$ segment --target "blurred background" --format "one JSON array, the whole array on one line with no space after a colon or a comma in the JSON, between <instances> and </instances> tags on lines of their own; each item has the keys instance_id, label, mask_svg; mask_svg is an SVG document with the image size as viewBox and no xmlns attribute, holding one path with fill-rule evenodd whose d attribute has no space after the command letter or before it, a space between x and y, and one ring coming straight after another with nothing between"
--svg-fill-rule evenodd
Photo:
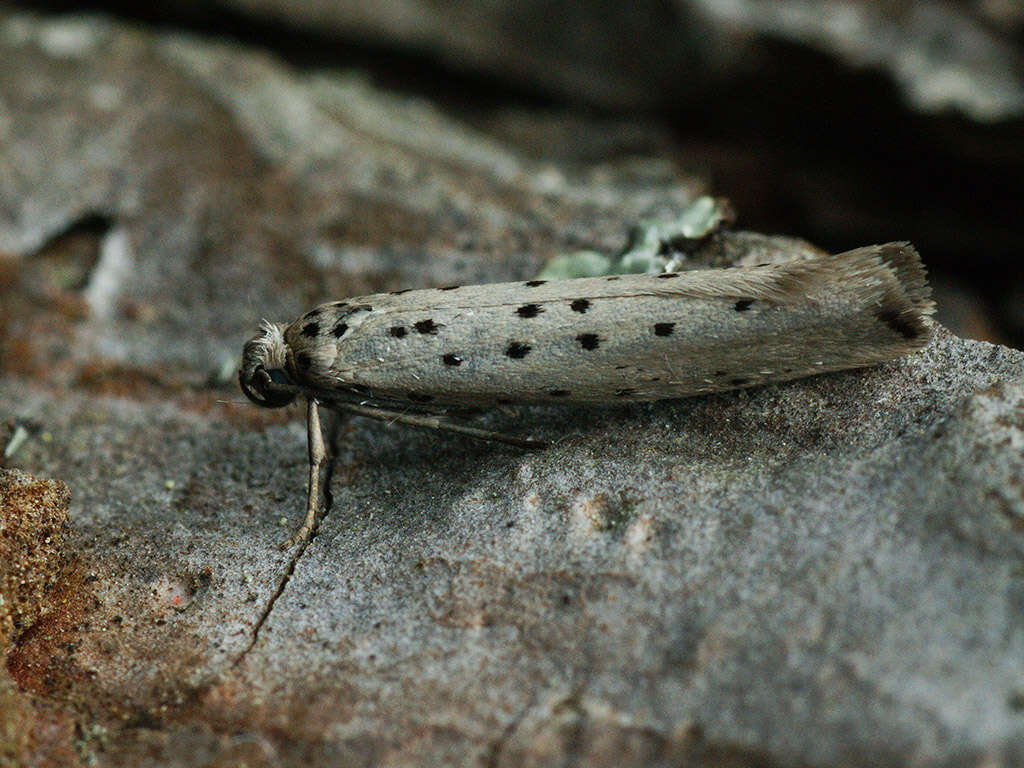
<instances>
[{"instance_id":1,"label":"blurred background","mask_svg":"<svg viewBox=\"0 0 1024 768\"><path fill-rule=\"evenodd\" d=\"M942 321L961 335L1021 347L1024 343L1024 225L1020 219L1024 192L1024 3L1014 0L977 0L961 3L904 0L792 2L728 0L639 0L580 3L560 1L302 0L181 0L134 2L0 2L0 8L45 14L102 14L140 29L226 40L286 62L295 72L360 71L380 90L426 100L457 120L515 145L541 163L627 162L642 180L644 157L669 160L711 192L734 201L740 228L801 237L832 251L899 238L916 243L933 275Z\"/></svg>"}]
</instances>

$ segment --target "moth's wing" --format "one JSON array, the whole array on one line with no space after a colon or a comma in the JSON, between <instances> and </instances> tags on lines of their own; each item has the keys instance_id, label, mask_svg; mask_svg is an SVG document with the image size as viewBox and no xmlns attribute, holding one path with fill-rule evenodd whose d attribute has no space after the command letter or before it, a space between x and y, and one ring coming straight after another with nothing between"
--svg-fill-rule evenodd
<instances>
[{"instance_id":1,"label":"moth's wing","mask_svg":"<svg viewBox=\"0 0 1024 768\"><path fill-rule=\"evenodd\" d=\"M303 385L319 391L339 390L390 403L473 406L509 402L606 402L670 398L753 385L876 363L916 349L927 340L928 328L922 317L931 309L919 256L907 244L888 244L815 260L747 268L550 281L541 280L363 297L318 308L319 315L298 320L285 332Z\"/></svg>"}]
</instances>

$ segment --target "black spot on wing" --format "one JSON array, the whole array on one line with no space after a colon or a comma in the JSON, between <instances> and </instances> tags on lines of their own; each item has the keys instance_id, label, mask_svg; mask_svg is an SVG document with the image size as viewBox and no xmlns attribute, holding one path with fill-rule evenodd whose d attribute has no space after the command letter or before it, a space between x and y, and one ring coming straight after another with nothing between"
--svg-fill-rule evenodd
<instances>
[{"instance_id":1,"label":"black spot on wing","mask_svg":"<svg viewBox=\"0 0 1024 768\"><path fill-rule=\"evenodd\" d=\"M393 337L398 338L402 338L406 336L408 331L404 326L393 326L389 328L389 334Z\"/></svg>"},{"instance_id":2,"label":"black spot on wing","mask_svg":"<svg viewBox=\"0 0 1024 768\"><path fill-rule=\"evenodd\" d=\"M336 324L332 331L333 335L337 338L343 336L348 329L348 324L341 322Z\"/></svg>"},{"instance_id":3,"label":"black spot on wing","mask_svg":"<svg viewBox=\"0 0 1024 768\"><path fill-rule=\"evenodd\" d=\"M512 359L522 359L530 352L532 348L529 344L521 342L513 342L505 349L505 355Z\"/></svg>"},{"instance_id":4,"label":"black spot on wing","mask_svg":"<svg viewBox=\"0 0 1024 768\"><path fill-rule=\"evenodd\" d=\"M544 308L537 304L526 304L517 308L516 313L523 318L533 318L545 311Z\"/></svg>"},{"instance_id":5,"label":"black spot on wing","mask_svg":"<svg viewBox=\"0 0 1024 768\"><path fill-rule=\"evenodd\" d=\"M452 353L447 353L442 356L442 360L445 365L455 367L460 366L462 362L462 357L456 354Z\"/></svg>"},{"instance_id":6,"label":"black spot on wing","mask_svg":"<svg viewBox=\"0 0 1024 768\"><path fill-rule=\"evenodd\" d=\"M315 322L305 324L301 331L301 335L308 338L313 338L319 334L319 324Z\"/></svg>"},{"instance_id":7,"label":"black spot on wing","mask_svg":"<svg viewBox=\"0 0 1024 768\"><path fill-rule=\"evenodd\" d=\"M577 299L571 302L570 306L571 310L582 314L587 312L587 310L591 307L591 303L589 300L581 298L582 299Z\"/></svg>"},{"instance_id":8,"label":"black spot on wing","mask_svg":"<svg viewBox=\"0 0 1024 768\"><path fill-rule=\"evenodd\" d=\"M531 280L524 283L525 287L537 287L543 285L548 281L544 280Z\"/></svg>"},{"instance_id":9,"label":"black spot on wing","mask_svg":"<svg viewBox=\"0 0 1024 768\"><path fill-rule=\"evenodd\" d=\"M427 319L419 321L414 324L414 327L418 333L423 334L436 335L441 326L437 324L431 319Z\"/></svg>"},{"instance_id":10,"label":"black spot on wing","mask_svg":"<svg viewBox=\"0 0 1024 768\"><path fill-rule=\"evenodd\" d=\"M390 290L389 294L394 296L398 296L408 292L414 289L410 288L403 289L391 291Z\"/></svg>"},{"instance_id":11,"label":"black spot on wing","mask_svg":"<svg viewBox=\"0 0 1024 768\"><path fill-rule=\"evenodd\" d=\"M584 334L580 334L576 336L576 340L580 343L581 347L586 350L593 350L599 348L600 341L597 334L589 333Z\"/></svg>"},{"instance_id":12,"label":"black spot on wing","mask_svg":"<svg viewBox=\"0 0 1024 768\"><path fill-rule=\"evenodd\" d=\"M450 291L457 290L462 286L456 285L452 285L450 286L446 286L439 289L439 290L444 291Z\"/></svg>"},{"instance_id":13,"label":"black spot on wing","mask_svg":"<svg viewBox=\"0 0 1024 768\"><path fill-rule=\"evenodd\" d=\"M656 323L654 326L654 335L662 337L672 336L676 323L672 322L665 322L663 323Z\"/></svg>"},{"instance_id":14,"label":"black spot on wing","mask_svg":"<svg viewBox=\"0 0 1024 768\"><path fill-rule=\"evenodd\" d=\"M910 340L917 338L922 330L919 324L907 320L898 310L890 308L884 308L875 314L877 319L904 338Z\"/></svg>"},{"instance_id":15,"label":"black spot on wing","mask_svg":"<svg viewBox=\"0 0 1024 768\"><path fill-rule=\"evenodd\" d=\"M753 299L743 299L736 302L734 306L736 312L743 312L749 310L754 301Z\"/></svg>"},{"instance_id":16,"label":"black spot on wing","mask_svg":"<svg viewBox=\"0 0 1024 768\"><path fill-rule=\"evenodd\" d=\"M679 275L679 273L671 272L667 272L656 275L657 279L668 279L677 278Z\"/></svg>"}]
</instances>

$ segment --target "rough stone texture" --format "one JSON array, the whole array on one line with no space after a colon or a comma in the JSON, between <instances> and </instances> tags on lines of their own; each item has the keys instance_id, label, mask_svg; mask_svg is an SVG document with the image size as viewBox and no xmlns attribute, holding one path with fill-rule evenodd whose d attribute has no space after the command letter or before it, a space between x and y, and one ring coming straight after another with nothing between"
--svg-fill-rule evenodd
<instances>
[{"instance_id":1,"label":"rough stone texture","mask_svg":"<svg viewBox=\"0 0 1024 768\"><path fill-rule=\"evenodd\" d=\"M47 598L63 566L63 550L69 493L64 483L35 479L21 471L0 469L0 589L0 651L8 648L14 632L35 623L47 610L49 602Z\"/></svg>"},{"instance_id":2,"label":"rough stone texture","mask_svg":"<svg viewBox=\"0 0 1024 768\"><path fill-rule=\"evenodd\" d=\"M342 424L330 511L307 549L282 554L276 546L300 517L304 496L305 444L298 410L262 413L240 400L229 371L258 317L290 318L317 301L376 290L526 276L556 251L621 247L628 222L678 208L704 188L657 159L590 162L599 143L646 135L640 127L591 126L585 141L573 122L548 115L544 159L536 159L538 117L511 116L500 139L462 124L427 104L379 91L357 77L300 74L239 47L151 35L97 20L0 15L0 138L10 162L0 162L0 427L28 418L40 429L12 460L32 474L66 481L72 492L68 549L77 555L52 598L60 605L20 632L6 659L0 715L23 724L18 760L29 765L852 765L1016 765L1024 761L1024 542L1024 354L944 333L920 354L876 369L689 401L591 410L529 409L480 417L481 426L558 440L549 450L530 453L363 421ZM758 238L726 236L735 249Z\"/></svg>"},{"instance_id":3,"label":"rough stone texture","mask_svg":"<svg viewBox=\"0 0 1024 768\"><path fill-rule=\"evenodd\" d=\"M37 479L20 471L0 469L0 656L6 656L13 638L44 619L49 614L61 610L64 593L60 579L67 566L63 550L69 495L67 487L61 482ZM29 697L19 692L14 683L7 675L0 674L0 766L17 766L23 757L35 749L33 729L39 719Z\"/></svg>"}]
</instances>

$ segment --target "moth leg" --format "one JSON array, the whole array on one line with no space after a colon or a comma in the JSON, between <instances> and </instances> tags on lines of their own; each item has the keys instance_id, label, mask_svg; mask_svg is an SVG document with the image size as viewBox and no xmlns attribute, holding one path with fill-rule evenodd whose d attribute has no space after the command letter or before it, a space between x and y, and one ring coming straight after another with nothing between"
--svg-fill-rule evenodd
<instances>
[{"instance_id":1,"label":"moth leg","mask_svg":"<svg viewBox=\"0 0 1024 768\"><path fill-rule=\"evenodd\" d=\"M321 483L322 469L328 458L322 433L318 401L311 397L307 404L307 427L309 466L308 493L305 518L300 528L286 541L279 546L283 550L288 549L296 544L308 541L315 529L317 512L322 508L323 490Z\"/></svg>"},{"instance_id":2,"label":"moth leg","mask_svg":"<svg viewBox=\"0 0 1024 768\"><path fill-rule=\"evenodd\" d=\"M502 443L528 449L547 448L548 442L520 438L494 431L481 429L453 423L445 420L442 417L407 413L380 408L346 403L331 404L333 408L345 410L358 415L383 421L396 422L424 428L453 432L478 439Z\"/></svg>"}]
</instances>

